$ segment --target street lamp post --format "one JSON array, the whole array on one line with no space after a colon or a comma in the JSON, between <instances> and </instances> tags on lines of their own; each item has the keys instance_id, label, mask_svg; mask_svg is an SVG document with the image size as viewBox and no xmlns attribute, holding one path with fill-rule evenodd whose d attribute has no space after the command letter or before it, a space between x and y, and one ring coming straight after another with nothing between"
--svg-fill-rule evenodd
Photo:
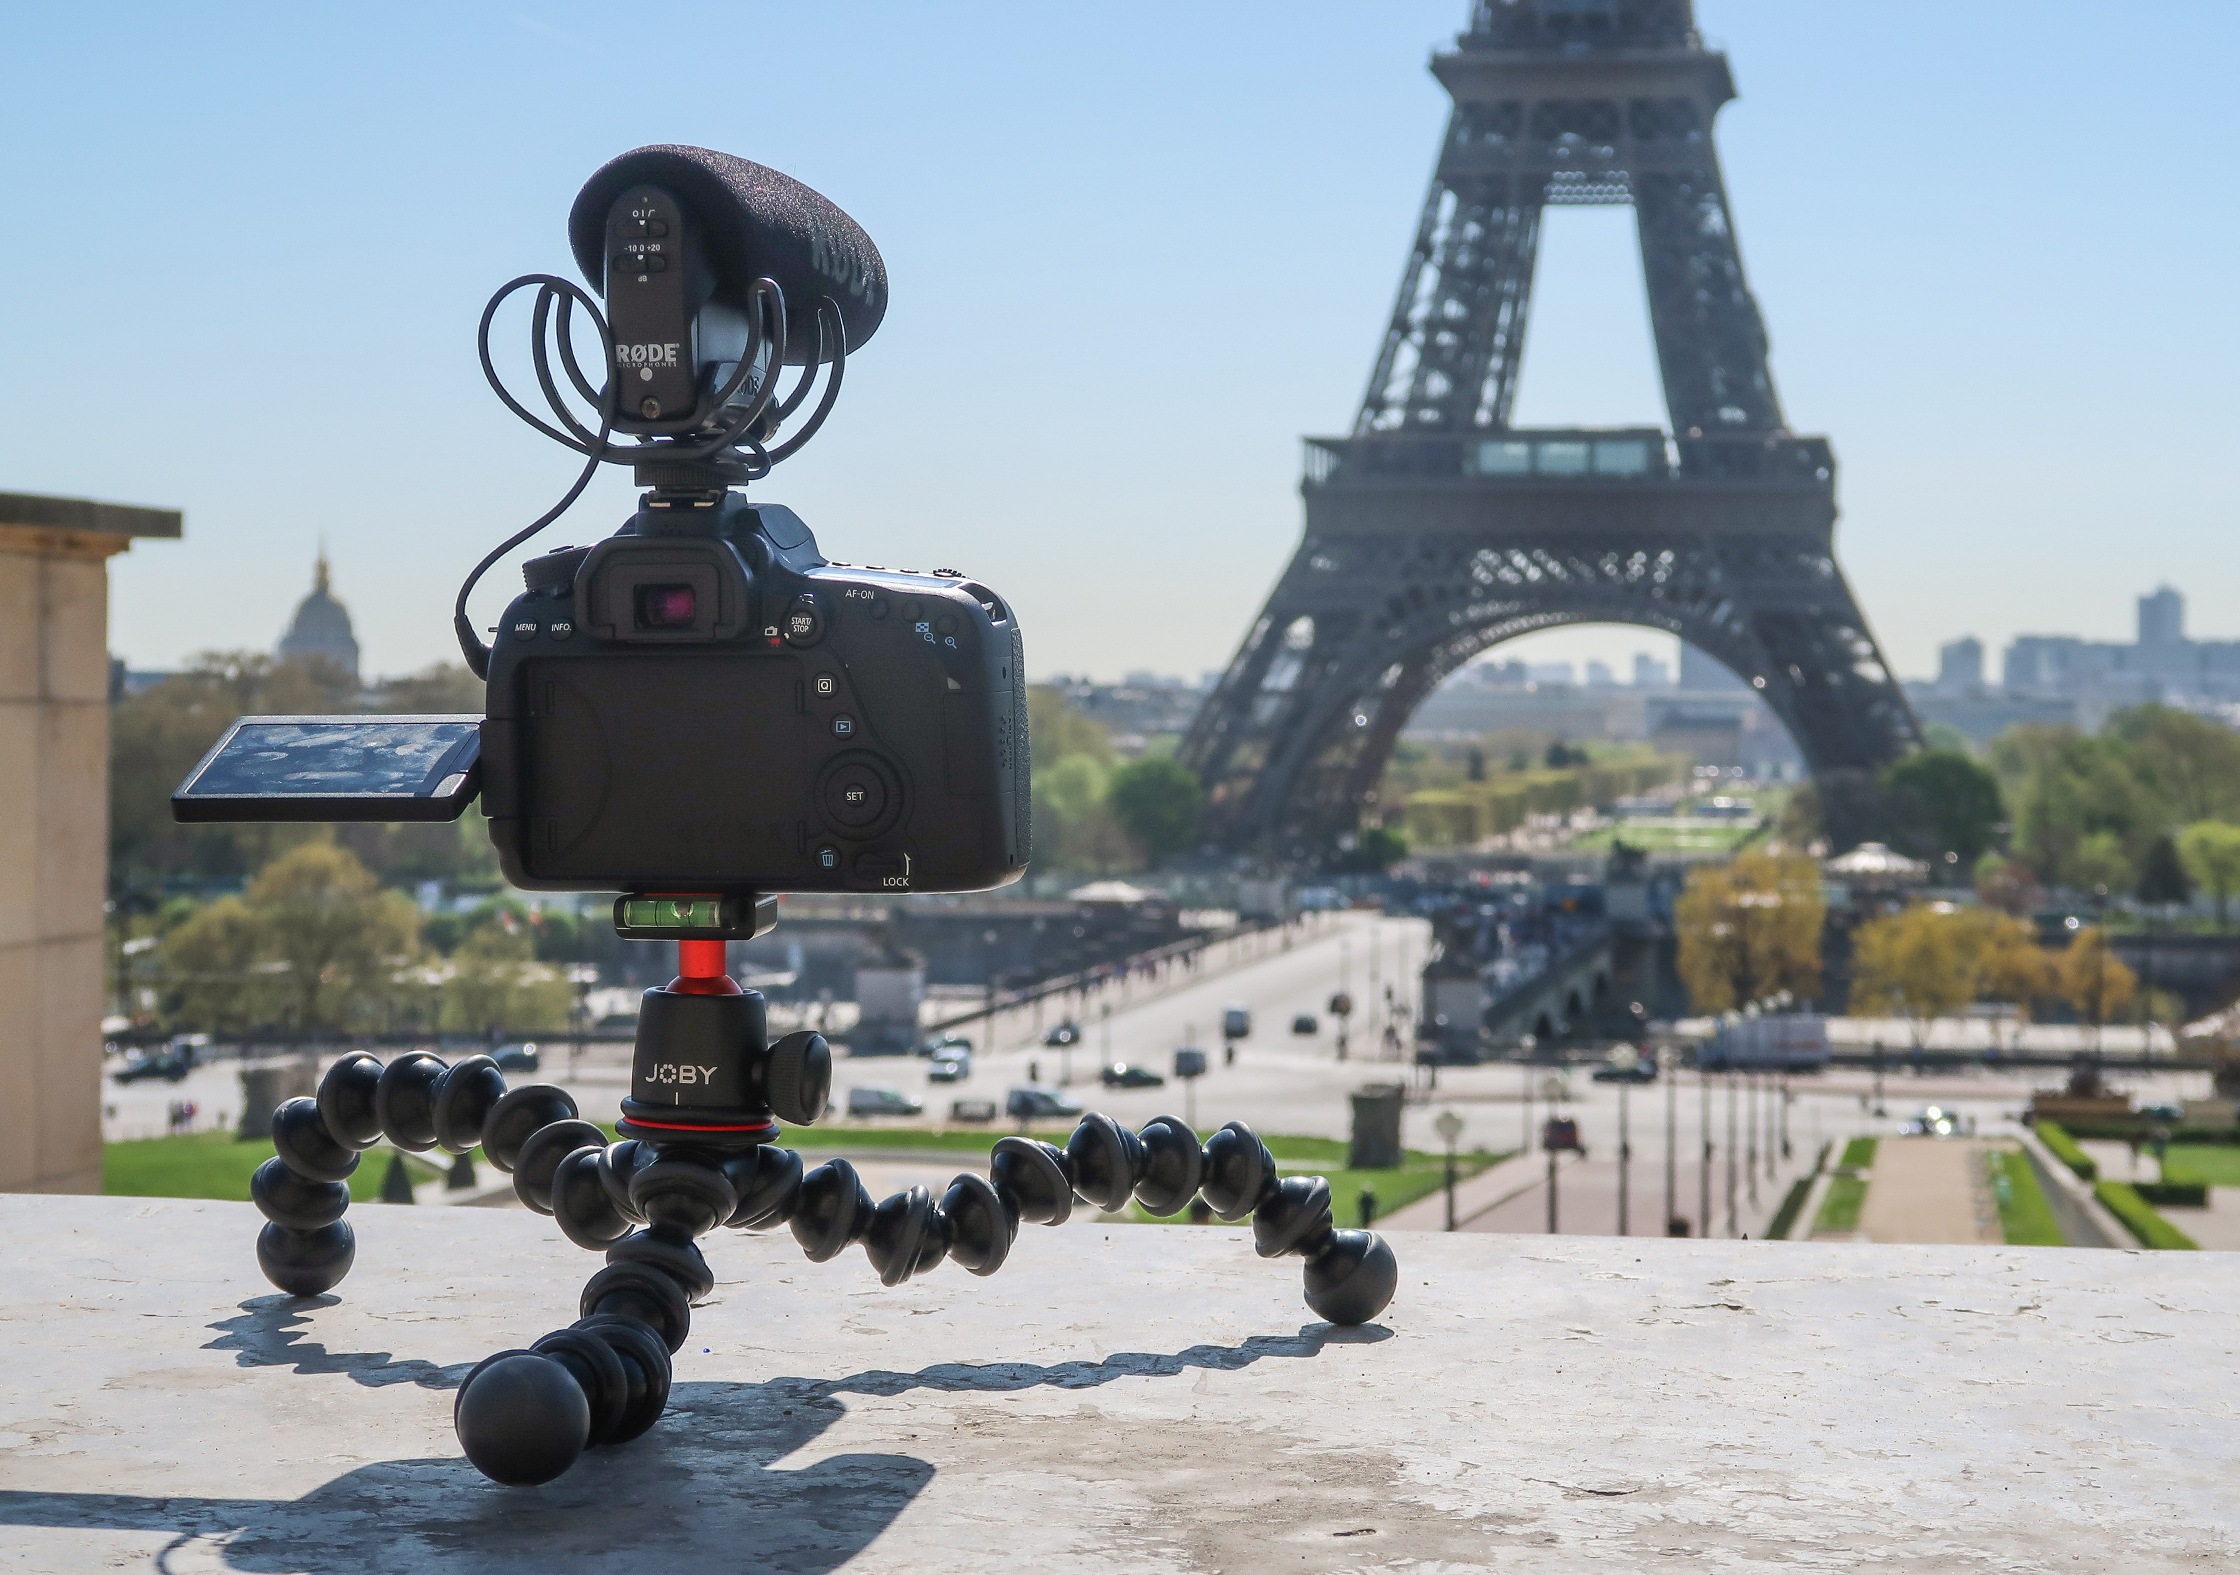
<instances>
[{"instance_id":1,"label":"street lamp post","mask_svg":"<svg viewBox=\"0 0 2240 1575\"><path fill-rule=\"evenodd\" d=\"M1698 1047L1698 1072L1700 1103L1699 1129L1701 1152L1699 1171L1699 1212L1697 1226L1698 1233L1707 1237L1710 1233L1712 1217L1712 1171L1714 1148L1713 1139L1711 1087L1707 1071L1701 1065L1701 1046Z\"/></svg>"},{"instance_id":2,"label":"street lamp post","mask_svg":"<svg viewBox=\"0 0 2240 1575\"><path fill-rule=\"evenodd\" d=\"M1725 1189L1726 1193L1726 1228L1729 1238L1739 1235L1737 1153L1738 1092L1735 1073L1731 1069L1726 1074L1727 1098L1727 1132Z\"/></svg>"},{"instance_id":3,"label":"street lamp post","mask_svg":"<svg viewBox=\"0 0 2240 1575\"><path fill-rule=\"evenodd\" d=\"M1676 1117L1677 1089L1675 1070L1668 1047L1660 1045L1657 1051L1660 1077L1664 1080L1666 1097L1664 1218L1665 1230L1669 1236L1676 1215L1677 1195Z\"/></svg>"},{"instance_id":4,"label":"street lamp post","mask_svg":"<svg viewBox=\"0 0 2240 1575\"><path fill-rule=\"evenodd\" d=\"M570 1051L569 1076L573 1081L584 1049L589 1020L588 994L600 975L597 966L576 962L567 966L566 975L575 990L575 1001L571 1014L574 1031Z\"/></svg>"},{"instance_id":5,"label":"street lamp post","mask_svg":"<svg viewBox=\"0 0 2240 1575\"><path fill-rule=\"evenodd\" d=\"M1521 1104L1522 1108L1522 1140L1520 1152L1529 1154L1532 1146L1534 1127L1534 1097L1531 1067L1528 1061L1520 1062L1520 1072L1522 1076ZM1528 1052L1533 1036L1525 1035L1521 1042Z\"/></svg>"},{"instance_id":6,"label":"street lamp post","mask_svg":"<svg viewBox=\"0 0 2240 1575\"><path fill-rule=\"evenodd\" d=\"M1620 1045L1610 1056L1610 1064L1626 1076L1626 1080L1619 1083L1619 1161L1617 1207L1617 1234L1623 1237L1629 1235L1630 1147L1629 1108L1630 1075L1639 1064L1639 1054L1632 1046Z\"/></svg>"},{"instance_id":7,"label":"street lamp post","mask_svg":"<svg viewBox=\"0 0 2240 1575\"><path fill-rule=\"evenodd\" d=\"M1745 1170L1748 1200L1755 1207L1758 1201L1760 1077L1754 1073L1745 1076L1748 1096L1745 1155Z\"/></svg>"},{"instance_id":8,"label":"street lamp post","mask_svg":"<svg viewBox=\"0 0 2240 1575\"><path fill-rule=\"evenodd\" d=\"M1543 1129L1542 1145L1547 1157L1547 1234L1558 1234L1558 1150L1547 1140L1551 1134ZM1564 1090L1561 1077L1551 1072L1543 1081L1542 1092L1550 1112L1549 1121L1552 1126L1559 1100Z\"/></svg>"},{"instance_id":9,"label":"street lamp post","mask_svg":"<svg viewBox=\"0 0 2240 1575\"><path fill-rule=\"evenodd\" d=\"M1446 1145L1445 1186L1445 1229L1450 1233L1457 1229L1456 1187L1457 1183L1457 1142L1465 1126L1464 1119L1451 1108L1441 1112L1433 1126Z\"/></svg>"},{"instance_id":10,"label":"street lamp post","mask_svg":"<svg viewBox=\"0 0 2240 1575\"><path fill-rule=\"evenodd\" d=\"M985 1010L986 1024L984 1053L992 1058L997 1052L997 1011L998 975L994 965L994 949L1000 938L997 930L985 929L982 936L985 979Z\"/></svg>"}]
</instances>

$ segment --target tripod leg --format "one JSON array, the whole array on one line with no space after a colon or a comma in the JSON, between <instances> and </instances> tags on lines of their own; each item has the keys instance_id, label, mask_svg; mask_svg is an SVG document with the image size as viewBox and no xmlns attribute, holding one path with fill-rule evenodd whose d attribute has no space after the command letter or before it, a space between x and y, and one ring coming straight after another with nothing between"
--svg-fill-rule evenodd
<instances>
[{"instance_id":1,"label":"tripod leg","mask_svg":"<svg viewBox=\"0 0 2240 1575\"><path fill-rule=\"evenodd\" d=\"M671 1380L670 1358L689 1334L691 1306L711 1293L715 1281L694 1239L740 1215L743 1181L766 1203L773 1188L781 1195L788 1162L797 1195L800 1163L788 1150L770 1150L772 1161L751 1153L716 1163L691 1153L663 1153L636 1142L564 1146L583 1123L565 1120L538 1128L518 1152L517 1179L541 1167L549 1180L536 1186L570 1238L587 1247L604 1246L608 1262L583 1289L577 1323L539 1339L530 1349L499 1352L471 1372L455 1403L455 1425L464 1453L488 1478L509 1485L534 1485L560 1476L588 1448L624 1443L650 1428L664 1410Z\"/></svg>"},{"instance_id":2,"label":"tripod leg","mask_svg":"<svg viewBox=\"0 0 2240 1575\"><path fill-rule=\"evenodd\" d=\"M252 1200L268 1220L256 1244L260 1267L276 1288L295 1296L320 1295L345 1278L354 1261L355 1235L344 1215L349 1202L348 1180L365 1150L384 1140L413 1153L438 1148L460 1155L480 1145L499 1169L512 1171L536 1138L546 1138L525 1156L535 1162L515 1183L531 1206L550 1212L534 1195L566 1148L545 1130L558 1125L579 1140L583 1129L599 1140L598 1130L574 1120L574 1101L558 1087L538 1084L509 1092L493 1059L478 1055L450 1066L432 1054L411 1051L386 1065L365 1052L352 1052L328 1067L315 1098L289 1099L273 1113L274 1154L252 1177Z\"/></svg>"},{"instance_id":3,"label":"tripod leg","mask_svg":"<svg viewBox=\"0 0 2240 1575\"><path fill-rule=\"evenodd\" d=\"M1133 1200L1155 1215L1173 1215L1197 1195L1224 1221L1252 1217L1255 1249L1264 1259L1290 1255L1305 1258L1305 1300L1318 1317L1344 1326L1365 1323L1387 1307L1397 1285L1397 1261L1385 1240L1373 1232L1335 1228L1328 1182L1320 1177L1279 1177L1267 1146L1243 1123L1230 1123L1201 1145L1189 1127L1175 1117L1157 1117L1138 1134L1094 1113L1084 1118L1063 1149L1025 1138L1007 1137L995 1144L989 1178L959 1175L937 1203L928 1189L916 1186L873 1205L851 1165L835 1158L802 1177L793 1210L754 1222L763 1229L785 1218L811 1261L825 1261L859 1240L885 1285L896 1285L952 1257L974 1274L987 1275L1002 1267L1021 1222L1057 1225L1069 1218L1075 1198L1114 1213Z\"/></svg>"}]
</instances>

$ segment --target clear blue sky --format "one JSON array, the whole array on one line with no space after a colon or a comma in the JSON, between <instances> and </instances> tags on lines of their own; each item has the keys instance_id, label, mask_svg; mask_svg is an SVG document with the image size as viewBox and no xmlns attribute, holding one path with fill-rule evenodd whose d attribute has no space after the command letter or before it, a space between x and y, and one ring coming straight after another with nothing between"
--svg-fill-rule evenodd
<instances>
[{"instance_id":1,"label":"clear blue sky","mask_svg":"<svg viewBox=\"0 0 2240 1575\"><path fill-rule=\"evenodd\" d=\"M14 243L0 250L2 488L185 507L187 540L139 545L114 568L112 646L139 667L275 640L323 535L374 673L449 656L448 603L463 570L565 488L574 463L497 407L473 364L472 327L490 289L520 271L567 269L563 215L582 179L609 155L646 141L697 141L775 165L820 188L864 222L888 258L894 301L827 434L758 490L801 510L836 557L966 566L1022 608L1035 672L1218 667L1296 543L1299 435L1345 428L1366 377L1448 107L1424 60L1462 24L1468 1L726 5L649 9L632 37L611 5L45 6L11 18L9 90L0 105ZM2031 630L2127 636L2133 596L2166 578L2188 593L2196 633L2240 636L2233 435L2237 7L2223 0L2132 6L2011 0L1698 0L1704 30L1730 52L1742 95L1718 123L1729 185L1791 423L1832 436L1843 466L1840 554L1898 668L1926 671L1940 639ZM1627 212L1553 214L1518 414L1523 422L1661 420ZM610 476L546 540L605 535L629 510L627 483ZM477 607L489 622L512 578L498 570Z\"/></svg>"}]
</instances>

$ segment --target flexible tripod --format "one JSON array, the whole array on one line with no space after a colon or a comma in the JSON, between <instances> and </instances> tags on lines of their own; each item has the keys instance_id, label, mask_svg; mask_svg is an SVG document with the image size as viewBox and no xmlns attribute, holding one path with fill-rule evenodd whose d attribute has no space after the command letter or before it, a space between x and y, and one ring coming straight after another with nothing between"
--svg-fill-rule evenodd
<instances>
[{"instance_id":1,"label":"flexible tripod","mask_svg":"<svg viewBox=\"0 0 2240 1575\"><path fill-rule=\"evenodd\" d=\"M1133 1200L1154 1216L1173 1216L1198 1196L1224 1221L1250 1218L1260 1257L1303 1256L1307 1305L1332 1324L1362 1324L1387 1306L1397 1283L1396 1259L1381 1236L1334 1227L1329 1184L1322 1177L1279 1177L1265 1143L1236 1121L1205 1140L1170 1115L1132 1132L1100 1113L1084 1116L1064 1147L1012 1135L994 1143L989 1175L958 1174L939 1200L919 1185L874 1204L853 1166L838 1157L805 1172L797 1152L776 1146L780 1121L807 1126L825 1111L832 1069L824 1038L803 1030L769 1042L764 998L725 975L724 942L768 929L775 899L669 900L647 924L644 900L617 903L617 930L631 938L675 938L679 975L643 997L629 1094L611 1145L562 1088L543 1083L511 1089L488 1055L452 1063L415 1051L386 1063L356 1051L329 1067L314 1098L289 1099L273 1115L274 1156L254 1173L251 1196L268 1221L257 1240L258 1263L275 1286L296 1297L322 1294L346 1277L355 1256L346 1179L376 1142L463 1155L479 1144L531 1209L554 1217L570 1240L607 1258L583 1289L576 1323L479 1363L458 1390L453 1417L464 1453L488 1478L521 1486L555 1479L589 1447L620 1445L648 1430L666 1407L673 1355L715 1281L696 1240L721 1226L759 1232L787 1225L811 1262L827 1262L858 1241L888 1287L951 1261L982 1277L1002 1267L1021 1223L1063 1225L1078 1199L1113 1213Z\"/></svg>"}]
</instances>

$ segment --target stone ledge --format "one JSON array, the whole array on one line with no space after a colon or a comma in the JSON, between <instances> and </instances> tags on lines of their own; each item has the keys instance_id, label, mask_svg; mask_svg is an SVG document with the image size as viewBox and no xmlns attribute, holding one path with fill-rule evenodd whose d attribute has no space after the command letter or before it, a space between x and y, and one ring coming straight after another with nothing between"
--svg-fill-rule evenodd
<instances>
[{"instance_id":1,"label":"stone ledge","mask_svg":"<svg viewBox=\"0 0 2240 1575\"><path fill-rule=\"evenodd\" d=\"M0 528L129 537L180 538L183 533L183 513L177 510L47 495L0 492Z\"/></svg>"},{"instance_id":2,"label":"stone ledge","mask_svg":"<svg viewBox=\"0 0 2240 1575\"><path fill-rule=\"evenodd\" d=\"M720 1285L678 1358L675 1400L654 1432L535 1491L495 1488L459 1459L449 1425L450 1392L476 1359L566 1323L594 1263L541 1218L488 1210L356 1210L359 1262L335 1297L294 1304L268 1290L251 1259L257 1219L248 1206L161 1200L1 1197L0 1538L9 1568L366 1572L614 1569L951 1572L1722 1569L1777 1562L1804 1568L2197 1570L2240 1556L2240 1407L2231 1388L2240 1256L1423 1234L1400 1236L1401 1291L1378 1326L1344 1332L1308 1321L1296 1261L1258 1262L1233 1233L1120 1226L1025 1230L1005 1271L982 1281L953 1270L883 1291L860 1254L811 1266L789 1239L725 1234L710 1246Z\"/></svg>"}]
</instances>

